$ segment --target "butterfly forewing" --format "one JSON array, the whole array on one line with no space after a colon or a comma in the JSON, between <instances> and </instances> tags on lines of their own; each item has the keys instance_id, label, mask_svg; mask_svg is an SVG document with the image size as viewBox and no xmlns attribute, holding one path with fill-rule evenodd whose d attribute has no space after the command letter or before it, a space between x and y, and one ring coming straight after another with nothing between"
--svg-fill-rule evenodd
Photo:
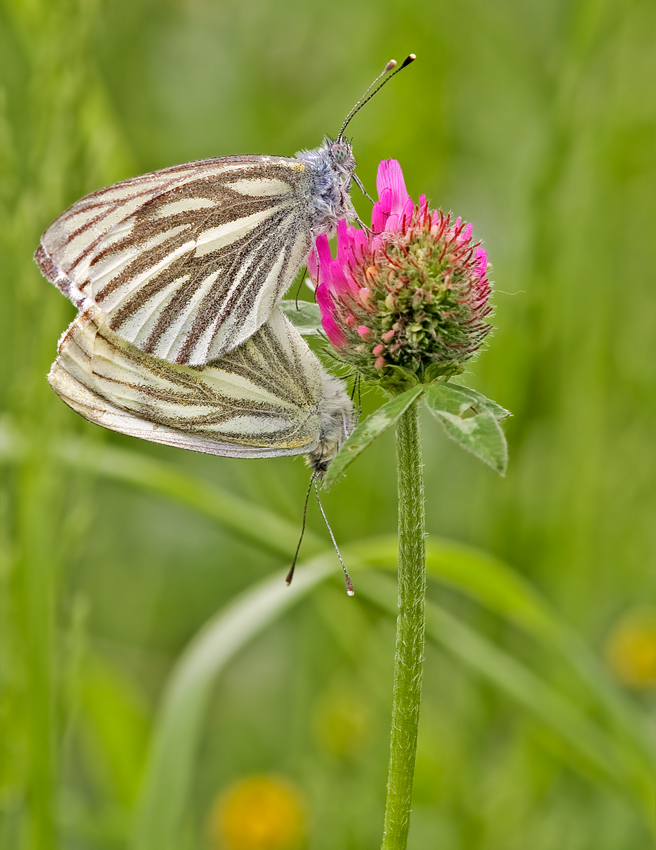
<instances>
[{"instance_id":1,"label":"butterfly forewing","mask_svg":"<svg viewBox=\"0 0 656 850\"><path fill-rule=\"evenodd\" d=\"M226 355L218 364L197 368L166 362L150 356L119 337L106 326L103 314L89 303L86 311L80 314L60 340L59 354L48 377L53 388L67 404L91 421L117 431L148 440L207 453L234 457L295 455L312 451L318 445L325 379L320 365L301 337L279 310L275 308L268 322L243 345Z\"/></svg>"},{"instance_id":2,"label":"butterfly forewing","mask_svg":"<svg viewBox=\"0 0 656 850\"><path fill-rule=\"evenodd\" d=\"M223 356L249 338L262 326L298 271L311 246L311 226L307 200L312 191L312 175L297 159L261 156L213 159L170 168L122 182L81 199L53 223L43 236L36 258L43 273L79 307L89 298L101 309L111 330L146 353L176 363L202 365Z\"/></svg>"}]
</instances>

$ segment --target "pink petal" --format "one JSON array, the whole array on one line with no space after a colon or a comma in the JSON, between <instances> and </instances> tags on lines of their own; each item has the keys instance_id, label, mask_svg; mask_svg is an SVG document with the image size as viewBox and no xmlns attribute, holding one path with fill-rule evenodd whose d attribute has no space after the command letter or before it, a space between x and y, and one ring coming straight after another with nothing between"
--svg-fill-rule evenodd
<instances>
[{"instance_id":1,"label":"pink petal","mask_svg":"<svg viewBox=\"0 0 656 850\"><path fill-rule=\"evenodd\" d=\"M333 300L329 291L328 287L325 283L321 283L317 288L315 292L316 300L321 310L322 316L331 315L335 309Z\"/></svg>"},{"instance_id":2,"label":"pink petal","mask_svg":"<svg viewBox=\"0 0 656 850\"><path fill-rule=\"evenodd\" d=\"M386 225L389 213L385 211L384 206L380 201L373 206L371 223L372 229L375 233L381 233L386 229ZM388 190L384 191L388 191L391 197L391 192Z\"/></svg>"},{"instance_id":3,"label":"pink petal","mask_svg":"<svg viewBox=\"0 0 656 850\"><path fill-rule=\"evenodd\" d=\"M359 285L355 279L350 272L345 275L347 284L349 290L352 295L357 295L359 291Z\"/></svg>"},{"instance_id":4,"label":"pink petal","mask_svg":"<svg viewBox=\"0 0 656 850\"><path fill-rule=\"evenodd\" d=\"M357 230L355 234L354 259L354 265L356 265L364 260L365 256L370 252L370 246L367 234L363 231Z\"/></svg>"},{"instance_id":5,"label":"pink petal","mask_svg":"<svg viewBox=\"0 0 656 850\"><path fill-rule=\"evenodd\" d=\"M402 214L402 221L404 222L404 226L407 226L411 220L414 212L415 207L414 203L409 196L403 207Z\"/></svg>"},{"instance_id":6,"label":"pink petal","mask_svg":"<svg viewBox=\"0 0 656 850\"><path fill-rule=\"evenodd\" d=\"M458 245L463 245L471 239L473 228L471 223L468 223L458 237L457 241Z\"/></svg>"},{"instance_id":7,"label":"pink petal","mask_svg":"<svg viewBox=\"0 0 656 850\"><path fill-rule=\"evenodd\" d=\"M332 263L332 256L327 236L322 233L316 240L316 249L318 257L319 273L320 279L319 283L328 282L331 278L331 272L330 268Z\"/></svg>"},{"instance_id":8,"label":"pink petal","mask_svg":"<svg viewBox=\"0 0 656 850\"><path fill-rule=\"evenodd\" d=\"M346 220L344 218L338 222L336 230L337 238L337 261L342 266L346 263L350 240L349 237L349 229Z\"/></svg>"},{"instance_id":9,"label":"pink petal","mask_svg":"<svg viewBox=\"0 0 656 850\"><path fill-rule=\"evenodd\" d=\"M336 321L332 315L324 315L322 318L322 326L333 346L339 348L345 344L346 338Z\"/></svg>"},{"instance_id":10,"label":"pink petal","mask_svg":"<svg viewBox=\"0 0 656 850\"><path fill-rule=\"evenodd\" d=\"M476 249L474 256L476 263L475 273L482 278L486 274L487 268L487 252L482 248L480 247Z\"/></svg>"},{"instance_id":11,"label":"pink petal","mask_svg":"<svg viewBox=\"0 0 656 850\"><path fill-rule=\"evenodd\" d=\"M308 271L311 278L316 284L317 280L317 257L316 250L317 249L313 248L308 255L306 259L306 266Z\"/></svg>"},{"instance_id":12,"label":"pink petal","mask_svg":"<svg viewBox=\"0 0 656 850\"><path fill-rule=\"evenodd\" d=\"M346 338L336 320L334 315L335 305L326 285L322 284L317 287L316 294L316 299L322 314L322 326L332 344L336 347L340 347L346 342Z\"/></svg>"},{"instance_id":13,"label":"pink petal","mask_svg":"<svg viewBox=\"0 0 656 850\"><path fill-rule=\"evenodd\" d=\"M393 233L401 231L401 216L396 214L392 214L388 218L385 229L387 233Z\"/></svg>"},{"instance_id":14,"label":"pink petal","mask_svg":"<svg viewBox=\"0 0 656 850\"><path fill-rule=\"evenodd\" d=\"M339 262L336 260L331 263L331 279L326 282L331 292L338 297L350 289L349 282L345 273L344 267L340 266Z\"/></svg>"},{"instance_id":15,"label":"pink petal","mask_svg":"<svg viewBox=\"0 0 656 850\"><path fill-rule=\"evenodd\" d=\"M405 203L409 196L405 186L402 170L398 162L394 159L380 161L377 176L377 189L379 198L382 198L382 193L384 189L389 188L392 194L391 212L400 213Z\"/></svg>"}]
</instances>

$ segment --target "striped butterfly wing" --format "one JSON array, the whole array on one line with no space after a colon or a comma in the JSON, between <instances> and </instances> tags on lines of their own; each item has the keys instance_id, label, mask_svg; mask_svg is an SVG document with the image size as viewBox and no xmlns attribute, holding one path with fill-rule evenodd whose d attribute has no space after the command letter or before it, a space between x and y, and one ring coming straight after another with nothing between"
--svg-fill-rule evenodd
<instances>
[{"instance_id":1,"label":"striped butterfly wing","mask_svg":"<svg viewBox=\"0 0 656 850\"><path fill-rule=\"evenodd\" d=\"M307 199L313 187L309 170L296 159L264 156L244 156L212 159L169 168L119 183L81 199L55 221L44 234L35 257L43 274L80 308L86 299L92 300L106 315L109 328L144 352L172 362L199 366L218 358L250 337L268 318L278 300L291 283L312 246Z\"/></svg>"},{"instance_id":2,"label":"striped butterfly wing","mask_svg":"<svg viewBox=\"0 0 656 850\"><path fill-rule=\"evenodd\" d=\"M111 331L104 322L103 314L89 303L60 339L58 356L47 378L62 400L91 422L135 437L210 454L235 457L269 457L313 452L319 442L325 373L307 344L277 308L268 321L248 341L215 364L199 368L163 361L146 354Z\"/></svg>"}]
</instances>

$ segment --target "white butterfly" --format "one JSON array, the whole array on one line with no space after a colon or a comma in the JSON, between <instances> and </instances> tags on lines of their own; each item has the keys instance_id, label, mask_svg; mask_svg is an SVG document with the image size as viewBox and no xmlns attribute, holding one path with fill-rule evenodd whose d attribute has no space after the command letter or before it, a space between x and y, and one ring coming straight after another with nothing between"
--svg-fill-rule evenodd
<instances>
[{"instance_id":1,"label":"white butterfly","mask_svg":"<svg viewBox=\"0 0 656 850\"><path fill-rule=\"evenodd\" d=\"M47 378L62 400L91 422L142 439L211 454L235 457L265 457L306 454L316 477L320 477L351 430L354 409L339 380L327 374L296 329L276 307L267 322L244 343L210 366L192 367L155 358L122 339L107 326L104 314L89 300L82 311L60 339L57 358Z\"/></svg>"},{"instance_id":2,"label":"white butterfly","mask_svg":"<svg viewBox=\"0 0 656 850\"><path fill-rule=\"evenodd\" d=\"M338 220L356 218L349 194L352 180L362 187L354 172L356 162L344 131L353 116L394 74L388 74L382 84L367 97L374 84L397 64L392 60L348 115L336 140L326 139L318 149L298 153L295 157L253 156L221 157L168 168L118 183L79 200L47 229L34 256L43 274L81 309L86 300L93 302L104 314L109 328L142 351L169 362L200 366L216 360L245 342L265 323L298 272L318 234L333 232ZM410 55L395 73L415 59Z\"/></svg>"}]
</instances>

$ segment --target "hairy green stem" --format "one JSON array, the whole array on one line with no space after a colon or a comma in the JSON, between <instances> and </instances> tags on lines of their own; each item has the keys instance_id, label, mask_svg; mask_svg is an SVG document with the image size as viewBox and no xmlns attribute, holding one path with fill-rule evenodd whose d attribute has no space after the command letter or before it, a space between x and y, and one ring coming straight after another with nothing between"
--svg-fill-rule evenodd
<instances>
[{"instance_id":1,"label":"hairy green stem","mask_svg":"<svg viewBox=\"0 0 656 850\"><path fill-rule=\"evenodd\" d=\"M405 850L407 843L416 755L424 651L425 623L426 574L424 534L425 522L423 475L417 415L416 401L398 420L396 428L397 449L399 541L398 609L393 695L392 723L386 806L382 850Z\"/></svg>"}]
</instances>

